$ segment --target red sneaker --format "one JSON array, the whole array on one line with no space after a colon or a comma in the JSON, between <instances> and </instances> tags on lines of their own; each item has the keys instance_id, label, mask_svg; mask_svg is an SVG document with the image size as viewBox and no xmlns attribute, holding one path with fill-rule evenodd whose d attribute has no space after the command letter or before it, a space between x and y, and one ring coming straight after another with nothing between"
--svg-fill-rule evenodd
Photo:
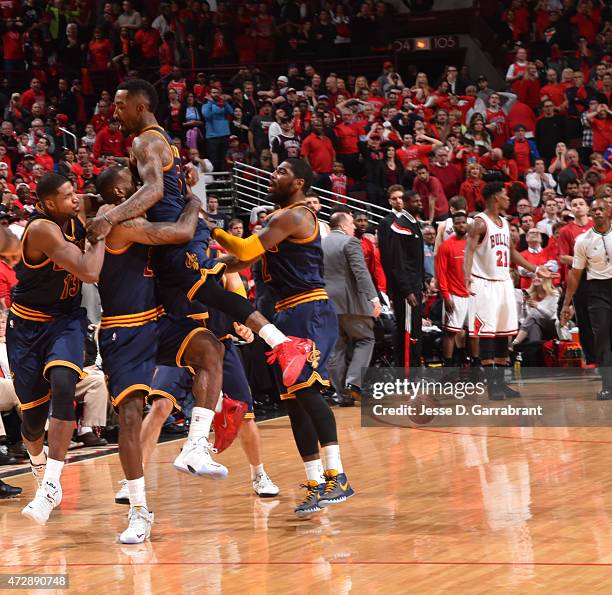
<instances>
[{"instance_id":1,"label":"red sneaker","mask_svg":"<svg viewBox=\"0 0 612 595\"><path fill-rule=\"evenodd\" d=\"M303 369L306 362L313 351L313 343L310 339L305 339L289 336L289 340L278 345L271 351L266 353L268 356L267 363L271 364L278 361L283 373L283 383L288 387L294 385Z\"/></svg>"},{"instance_id":2,"label":"red sneaker","mask_svg":"<svg viewBox=\"0 0 612 595\"><path fill-rule=\"evenodd\" d=\"M248 407L246 403L232 399L225 394L222 401L222 411L215 414L213 421L213 426L215 437L214 448L220 453L229 447L237 436L241 424Z\"/></svg>"}]
</instances>

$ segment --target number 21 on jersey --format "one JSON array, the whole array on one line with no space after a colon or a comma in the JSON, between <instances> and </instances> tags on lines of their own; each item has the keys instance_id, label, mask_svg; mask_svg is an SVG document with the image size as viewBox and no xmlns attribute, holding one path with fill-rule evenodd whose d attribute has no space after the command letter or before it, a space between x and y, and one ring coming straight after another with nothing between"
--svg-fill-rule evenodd
<instances>
[{"instance_id":1,"label":"number 21 on jersey","mask_svg":"<svg viewBox=\"0 0 612 595\"><path fill-rule=\"evenodd\" d=\"M496 250L496 260L498 268L508 268L509 264L509 252L506 250Z\"/></svg>"}]
</instances>

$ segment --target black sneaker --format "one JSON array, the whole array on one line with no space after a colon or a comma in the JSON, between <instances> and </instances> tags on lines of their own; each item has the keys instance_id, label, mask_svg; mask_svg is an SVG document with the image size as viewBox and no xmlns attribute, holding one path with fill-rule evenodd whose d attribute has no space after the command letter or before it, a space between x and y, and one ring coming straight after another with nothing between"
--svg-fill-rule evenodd
<instances>
[{"instance_id":1,"label":"black sneaker","mask_svg":"<svg viewBox=\"0 0 612 595\"><path fill-rule=\"evenodd\" d=\"M5 445L0 445L0 465L13 465L18 463L18 460L14 457L8 454L8 447Z\"/></svg>"},{"instance_id":2,"label":"black sneaker","mask_svg":"<svg viewBox=\"0 0 612 595\"><path fill-rule=\"evenodd\" d=\"M612 400L612 391L605 389L600 391L597 395L597 400L602 401Z\"/></svg>"},{"instance_id":3,"label":"black sneaker","mask_svg":"<svg viewBox=\"0 0 612 595\"><path fill-rule=\"evenodd\" d=\"M497 386L497 390L506 398L521 398L521 394L518 390L513 389L506 383L504 379L504 375L506 367L502 366L500 367L496 367L496 372L497 376L496 380Z\"/></svg>"},{"instance_id":4,"label":"black sneaker","mask_svg":"<svg viewBox=\"0 0 612 595\"><path fill-rule=\"evenodd\" d=\"M307 488L306 498L295 508L294 512L298 518L305 518L316 512L320 512L319 500L323 493L326 486L326 483L317 484L316 481L309 480L306 485L301 486Z\"/></svg>"},{"instance_id":5,"label":"black sneaker","mask_svg":"<svg viewBox=\"0 0 612 595\"><path fill-rule=\"evenodd\" d=\"M343 502L354 495L354 492L349 483L345 473L338 474L336 470L330 470L325 472L326 481L323 494L319 499L319 507L324 508L332 504Z\"/></svg>"},{"instance_id":6,"label":"black sneaker","mask_svg":"<svg viewBox=\"0 0 612 595\"><path fill-rule=\"evenodd\" d=\"M13 498L18 496L22 493L22 488L9 485L0 480L0 499L4 499Z\"/></svg>"}]
</instances>

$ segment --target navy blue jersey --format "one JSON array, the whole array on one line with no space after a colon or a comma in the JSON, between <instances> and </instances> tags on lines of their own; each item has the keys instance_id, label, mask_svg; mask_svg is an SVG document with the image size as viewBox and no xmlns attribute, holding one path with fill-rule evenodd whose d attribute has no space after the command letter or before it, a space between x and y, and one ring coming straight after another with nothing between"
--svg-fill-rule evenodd
<instances>
[{"instance_id":1,"label":"navy blue jersey","mask_svg":"<svg viewBox=\"0 0 612 595\"><path fill-rule=\"evenodd\" d=\"M151 134L159 136L167 143L173 158L169 164L164 165L163 172L163 198L147 211L147 219L154 222L167 221L177 221L183 211L185 204L185 199L186 183L183 170L182 163L178 149L173 145L170 137L164 129L157 125L146 127L140 134ZM137 170L133 167L133 171L137 174Z\"/></svg>"},{"instance_id":2,"label":"navy blue jersey","mask_svg":"<svg viewBox=\"0 0 612 595\"><path fill-rule=\"evenodd\" d=\"M178 149L174 146L168 133L159 125L153 125L144 129L141 134L153 134L162 138L167 144L174 160L163 167L163 198L147 211L147 220L154 222L163 222L170 221L174 222L178 220L185 206L185 195L187 187L180 155ZM193 241L199 241L208 246L210 239L210 230L203 220L199 218ZM159 262L166 258L168 252L174 252L178 246L159 246L155 252L155 261ZM133 173L138 179L138 173L135 160L131 157L130 164Z\"/></svg>"},{"instance_id":3,"label":"navy blue jersey","mask_svg":"<svg viewBox=\"0 0 612 595\"><path fill-rule=\"evenodd\" d=\"M318 223L315 213L307 207L304 203L300 202L281 210L304 208L311 214L315 223L315 230L309 238L303 239L287 239L265 252L262 261L262 274L263 280L277 290L279 298L283 299L294 295L325 287L323 272L323 254Z\"/></svg>"},{"instance_id":4,"label":"navy blue jersey","mask_svg":"<svg viewBox=\"0 0 612 595\"><path fill-rule=\"evenodd\" d=\"M15 268L17 279L17 284L12 293L13 304L11 310L20 317L40 322L47 322L51 317L60 316L72 312L81 306L81 281L75 276L53 262L48 258L41 263L33 264L27 262L24 255L26 243L31 224L37 221L43 221L47 224L59 226L38 206L27 223L22 239L22 256ZM86 232L84 226L78 218L70 218L66 223L62 231L66 241L73 243L84 250Z\"/></svg>"},{"instance_id":5,"label":"navy blue jersey","mask_svg":"<svg viewBox=\"0 0 612 595\"><path fill-rule=\"evenodd\" d=\"M104 262L99 281L99 290L103 314L103 322L131 322L134 327L139 322L143 324L155 317L157 305L154 276L150 266L151 247L136 243L131 243L121 249L115 251L107 246Z\"/></svg>"}]
</instances>

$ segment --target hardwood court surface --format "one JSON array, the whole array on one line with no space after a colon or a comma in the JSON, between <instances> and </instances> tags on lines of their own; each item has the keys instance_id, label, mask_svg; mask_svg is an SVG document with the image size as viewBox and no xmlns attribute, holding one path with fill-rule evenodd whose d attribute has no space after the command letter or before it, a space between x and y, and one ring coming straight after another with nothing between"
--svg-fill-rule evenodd
<instances>
[{"instance_id":1,"label":"hardwood court surface","mask_svg":"<svg viewBox=\"0 0 612 595\"><path fill-rule=\"evenodd\" d=\"M358 496L302 522L293 517L292 508L304 492L297 487L304 478L286 417L260 424L267 470L282 489L279 499L261 501L250 493L248 467L237 443L217 458L230 468L230 477L222 483L180 475L170 466L180 442L162 444L147 471L149 503L156 516L152 541L141 546L121 546L115 538L126 525L127 507L114 504L113 497L121 472L117 455L67 465L63 477L64 501L43 529L18 514L33 494L33 479L28 474L8 479L25 490L21 499L0 501L1 573L68 572L72 593L116 594L271 593L295 594L400 593L609 593L612 589L612 432L605 428L362 428L357 408L336 410L346 470Z\"/></svg>"}]
</instances>

